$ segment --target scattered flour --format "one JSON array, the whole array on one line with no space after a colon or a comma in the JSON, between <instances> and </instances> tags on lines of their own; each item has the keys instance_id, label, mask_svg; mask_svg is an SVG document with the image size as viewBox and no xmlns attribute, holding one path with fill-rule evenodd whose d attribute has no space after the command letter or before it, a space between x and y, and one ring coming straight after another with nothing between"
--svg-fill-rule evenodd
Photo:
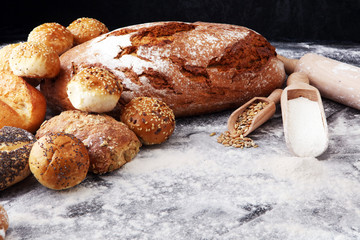
<instances>
[{"instance_id":1,"label":"scattered flour","mask_svg":"<svg viewBox=\"0 0 360 240\"><path fill-rule=\"evenodd\" d=\"M313 157L288 157L281 156L277 157L274 157L263 162L263 168L267 170L276 178L280 180L290 180L300 182L313 182L317 179L321 179L325 173L322 163Z\"/></svg>"},{"instance_id":2,"label":"scattered flour","mask_svg":"<svg viewBox=\"0 0 360 240\"><path fill-rule=\"evenodd\" d=\"M328 144L327 127L327 123L322 121L321 112L317 102L308 99L303 97L299 97L288 101L288 130L288 140L294 153L298 156L303 157L314 157L318 156L324 152L327 148Z\"/></svg>"}]
</instances>

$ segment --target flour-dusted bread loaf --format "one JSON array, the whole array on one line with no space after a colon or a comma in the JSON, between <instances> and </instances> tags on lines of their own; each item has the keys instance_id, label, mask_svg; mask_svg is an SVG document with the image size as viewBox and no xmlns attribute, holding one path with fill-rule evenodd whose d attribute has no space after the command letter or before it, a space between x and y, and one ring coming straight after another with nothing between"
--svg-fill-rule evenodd
<instances>
[{"instance_id":1,"label":"flour-dusted bread loaf","mask_svg":"<svg viewBox=\"0 0 360 240\"><path fill-rule=\"evenodd\" d=\"M158 98L166 103L174 112L175 116L187 116L213 112L235 107L256 96L267 96L276 88L281 86L285 78L284 66L281 61L276 58L275 48L261 35L247 28L233 25L198 22L193 23L173 22L157 22L122 28L100 36L71 49L61 56L61 72L57 78L47 80L42 83L41 88L47 99L50 107L56 110L74 109L66 94L67 84L74 75L84 67L95 66L104 68L116 75L122 82L124 90L119 101L121 105L128 103L131 99L142 96Z\"/></svg>"}]
</instances>

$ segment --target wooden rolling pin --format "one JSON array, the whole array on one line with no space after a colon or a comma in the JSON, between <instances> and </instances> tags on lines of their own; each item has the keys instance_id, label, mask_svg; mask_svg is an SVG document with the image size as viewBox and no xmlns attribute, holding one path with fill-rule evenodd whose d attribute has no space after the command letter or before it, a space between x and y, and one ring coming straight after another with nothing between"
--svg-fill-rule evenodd
<instances>
[{"instance_id":1,"label":"wooden rolling pin","mask_svg":"<svg viewBox=\"0 0 360 240\"><path fill-rule=\"evenodd\" d=\"M278 57L284 64L286 73L289 75L294 72L302 72L307 75L311 84L319 90L322 96L329 99L360 110L360 68L349 64L344 63L328 58L312 53L306 54L298 60L294 59L289 59L285 57L278 55Z\"/></svg>"}]
</instances>

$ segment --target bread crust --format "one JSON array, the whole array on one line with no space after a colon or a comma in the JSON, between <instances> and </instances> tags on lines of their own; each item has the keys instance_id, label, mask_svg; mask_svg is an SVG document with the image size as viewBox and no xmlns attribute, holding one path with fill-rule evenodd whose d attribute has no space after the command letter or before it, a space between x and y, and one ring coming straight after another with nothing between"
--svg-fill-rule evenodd
<instances>
[{"instance_id":1,"label":"bread crust","mask_svg":"<svg viewBox=\"0 0 360 240\"><path fill-rule=\"evenodd\" d=\"M5 234L9 226L9 219L6 211L2 205L0 205L0 240L4 240L5 238Z\"/></svg>"},{"instance_id":2,"label":"bread crust","mask_svg":"<svg viewBox=\"0 0 360 240\"><path fill-rule=\"evenodd\" d=\"M105 24L96 19L83 17L84 18L79 18L72 22L67 28L73 35L74 37L74 45L77 45L85 42L101 35L109 32L109 31Z\"/></svg>"},{"instance_id":3,"label":"bread crust","mask_svg":"<svg viewBox=\"0 0 360 240\"><path fill-rule=\"evenodd\" d=\"M120 119L125 124L136 134L143 144L147 145L151 145L158 144L165 142L172 134L175 128L175 117L173 111L163 102L157 99L145 97L133 98L123 109Z\"/></svg>"},{"instance_id":4,"label":"bread crust","mask_svg":"<svg viewBox=\"0 0 360 240\"><path fill-rule=\"evenodd\" d=\"M34 133L45 119L46 109L46 100L42 93L28 83L22 78L15 75L9 72L4 72L0 71L0 128L4 126L11 126L21 128Z\"/></svg>"},{"instance_id":5,"label":"bread crust","mask_svg":"<svg viewBox=\"0 0 360 240\"><path fill-rule=\"evenodd\" d=\"M281 87L286 76L282 62L276 58L275 48L268 43L264 37L247 28L233 25L198 22L194 23L172 22L158 22L121 28L72 48L61 56L61 71L57 78L44 81L41 86L51 108L62 111L73 108L67 97L66 90L67 83L77 71L80 66L100 66L110 71L121 79L124 89L119 103L126 104L133 98L142 96L158 98L166 103L172 109L177 117L209 113L239 106L254 96L267 96L276 88Z\"/></svg>"},{"instance_id":6,"label":"bread crust","mask_svg":"<svg viewBox=\"0 0 360 240\"><path fill-rule=\"evenodd\" d=\"M50 47L59 55L60 55L64 52L69 49L73 46L73 36L70 31L60 24L53 22L49 23L45 23L40 25L36 27L30 32L26 41L31 42L42 43Z\"/></svg>"},{"instance_id":7,"label":"bread crust","mask_svg":"<svg viewBox=\"0 0 360 240\"><path fill-rule=\"evenodd\" d=\"M90 162L87 149L81 141L72 135L61 132L57 133L52 133L45 135L36 141L31 150L29 158L29 165L31 171L35 177L43 186L56 190L62 190L76 186L84 180L88 172Z\"/></svg>"},{"instance_id":8,"label":"bread crust","mask_svg":"<svg viewBox=\"0 0 360 240\"><path fill-rule=\"evenodd\" d=\"M130 130L124 123L120 122L109 116L102 114L92 114L76 110L63 111L60 115L58 115L44 122L35 135L38 139L46 134L51 133L63 132L72 134L83 142L89 151L90 163L89 171L98 174L103 174L117 169L134 158L139 151L141 144L135 133Z\"/></svg>"},{"instance_id":9,"label":"bread crust","mask_svg":"<svg viewBox=\"0 0 360 240\"><path fill-rule=\"evenodd\" d=\"M28 132L22 129L7 126L0 129L0 191L5 189L21 181L27 177L30 173L28 161L30 152L33 144L36 140L35 136Z\"/></svg>"}]
</instances>

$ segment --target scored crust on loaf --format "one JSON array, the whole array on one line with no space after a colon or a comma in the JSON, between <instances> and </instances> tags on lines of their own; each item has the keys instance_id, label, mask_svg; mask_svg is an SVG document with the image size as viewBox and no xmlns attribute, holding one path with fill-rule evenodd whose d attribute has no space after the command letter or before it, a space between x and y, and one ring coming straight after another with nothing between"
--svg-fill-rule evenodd
<instances>
[{"instance_id":1,"label":"scored crust on loaf","mask_svg":"<svg viewBox=\"0 0 360 240\"><path fill-rule=\"evenodd\" d=\"M283 64L276 57L275 48L261 35L247 28L233 25L198 22L194 23L172 22L157 22L122 28L103 35L73 48L61 56L61 62L62 70L57 79L44 81L42 88L51 107L60 110L73 108L63 89L74 74L83 66L100 66L110 71L121 79L124 89L120 101L124 104L136 97L144 96L157 98L162 100L172 108L176 116L182 116L213 112L235 107L256 96L267 96L276 88L281 86L285 78Z\"/></svg>"}]
</instances>

